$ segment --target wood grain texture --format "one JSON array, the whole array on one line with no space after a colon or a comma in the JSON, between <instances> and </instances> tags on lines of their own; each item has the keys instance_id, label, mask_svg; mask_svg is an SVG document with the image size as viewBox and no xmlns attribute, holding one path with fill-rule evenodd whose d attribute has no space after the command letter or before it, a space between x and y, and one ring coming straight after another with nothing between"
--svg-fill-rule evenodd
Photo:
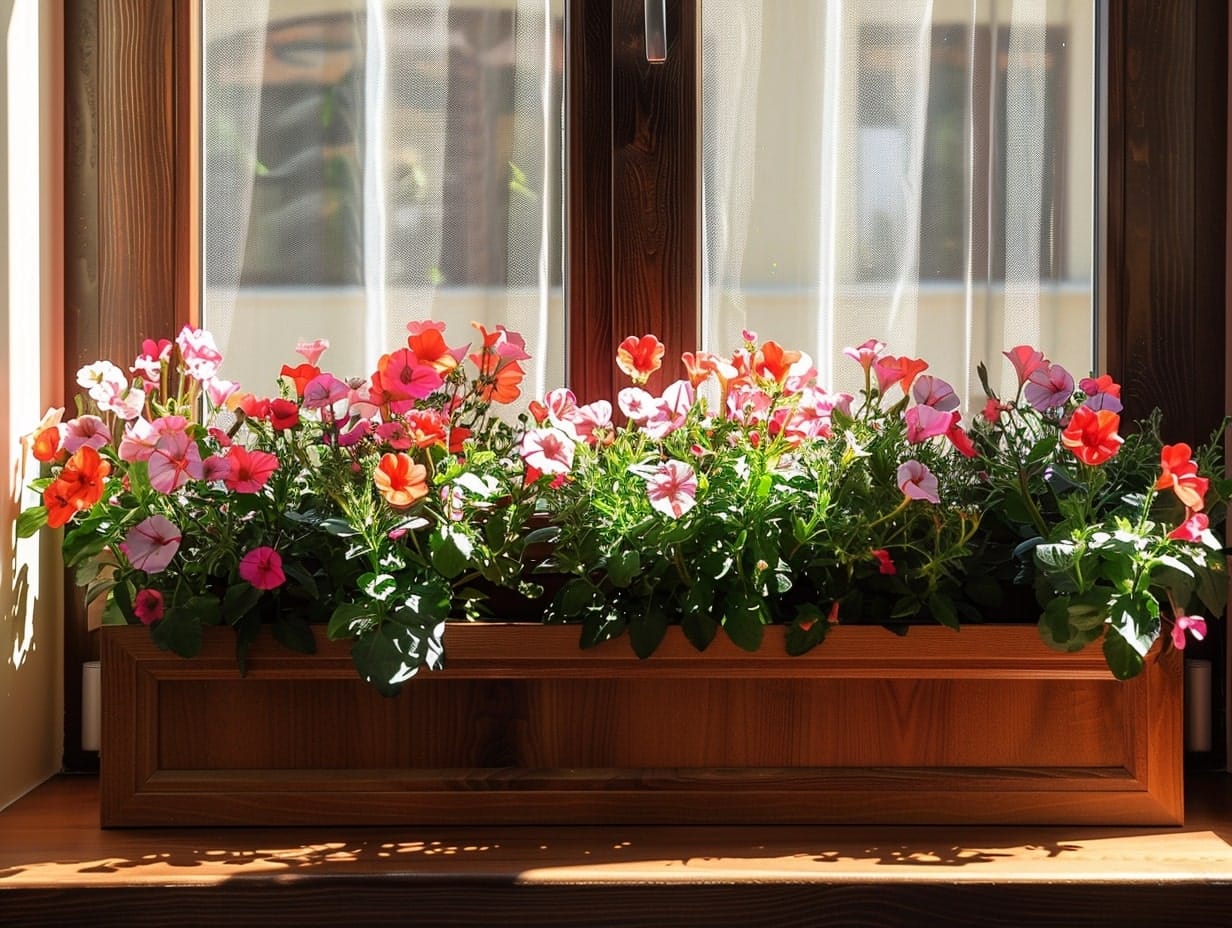
<instances>
[{"instance_id":1,"label":"wood grain texture","mask_svg":"<svg viewBox=\"0 0 1232 928\"><path fill-rule=\"evenodd\" d=\"M842 627L824 646L798 659L784 655L782 628L770 628L763 650L750 655L723 641L699 655L674 628L659 653L642 662L619 640L579 653L573 627L459 623L448 631L448 669L412 680L396 699L382 699L354 677L345 643L323 642L316 656L283 652L271 641L257 642L244 679L239 678L228 629L211 629L201 656L189 661L156 650L143 627L104 628L102 813L104 825L446 822L712 822L721 796L740 795L744 800L720 813L732 822L1128 822L1162 824L1180 821L1180 661L1175 651L1151 660L1145 674L1128 684L1111 680L1098 651L1067 656L1046 650L1031 627L916 628L905 639L875 627Z\"/></svg>"},{"instance_id":2,"label":"wood grain texture","mask_svg":"<svg viewBox=\"0 0 1232 928\"><path fill-rule=\"evenodd\" d=\"M173 905L178 924L400 924L413 914L415 924L499 924L514 914L518 925L976 925L1226 925L1232 866L1232 775L1190 778L1187 825L1173 828L821 826L608 826L447 827L99 830L97 779L60 776L0 814L0 912L6 926L55 925L107 924L163 925Z\"/></svg>"},{"instance_id":3,"label":"wood grain texture","mask_svg":"<svg viewBox=\"0 0 1232 928\"><path fill-rule=\"evenodd\" d=\"M1124 386L1126 419L1144 416L1157 406L1163 410L1166 440L1202 440L1222 418L1226 367L1223 244L1225 218L1227 86L1227 6L1218 0L1168 2L1131 0L1109 4L1108 182L1106 291L1108 368Z\"/></svg>"}]
</instances>

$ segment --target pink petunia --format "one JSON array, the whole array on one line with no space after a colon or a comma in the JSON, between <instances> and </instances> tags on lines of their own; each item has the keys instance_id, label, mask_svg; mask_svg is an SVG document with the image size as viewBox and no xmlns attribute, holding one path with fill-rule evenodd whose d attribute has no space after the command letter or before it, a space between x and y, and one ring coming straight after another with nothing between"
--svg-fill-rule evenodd
<instances>
[{"instance_id":1,"label":"pink petunia","mask_svg":"<svg viewBox=\"0 0 1232 928\"><path fill-rule=\"evenodd\" d=\"M76 377L77 383L88 390L89 395L97 402L105 397L119 395L127 390L128 382L122 370L111 362L102 360L78 369Z\"/></svg>"},{"instance_id":2,"label":"pink petunia","mask_svg":"<svg viewBox=\"0 0 1232 928\"><path fill-rule=\"evenodd\" d=\"M617 397L618 407L627 418L634 422L642 422L654 412L656 400L654 396L644 389L637 387L627 387L620 390Z\"/></svg>"},{"instance_id":3,"label":"pink petunia","mask_svg":"<svg viewBox=\"0 0 1232 928\"><path fill-rule=\"evenodd\" d=\"M136 569L155 574L165 569L180 547L182 536L178 528L164 516L156 514L145 519L130 529L120 546L121 550Z\"/></svg>"},{"instance_id":4,"label":"pink petunia","mask_svg":"<svg viewBox=\"0 0 1232 928\"><path fill-rule=\"evenodd\" d=\"M349 385L328 373L321 373L307 383L303 392L303 409L315 410L333 406L348 399L350 391Z\"/></svg>"},{"instance_id":5,"label":"pink petunia","mask_svg":"<svg viewBox=\"0 0 1232 928\"><path fill-rule=\"evenodd\" d=\"M1020 345L1003 353L1013 366L1017 375L1018 383L1020 388L1025 384L1036 369L1048 366L1041 352L1025 345Z\"/></svg>"},{"instance_id":6,"label":"pink petunia","mask_svg":"<svg viewBox=\"0 0 1232 928\"><path fill-rule=\"evenodd\" d=\"M208 331L185 326L176 338L176 343L180 351L183 366L188 375L199 381L207 381L215 377L223 359L215 344L213 337Z\"/></svg>"},{"instance_id":7,"label":"pink petunia","mask_svg":"<svg viewBox=\"0 0 1232 928\"><path fill-rule=\"evenodd\" d=\"M1171 632L1172 643L1179 650L1185 649L1186 643L1186 630L1195 640L1202 641L1207 633L1207 624L1204 618L1198 616L1176 615Z\"/></svg>"},{"instance_id":8,"label":"pink petunia","mask_svg":"<svg viewBox=\"0 0 1232 928\"><path fill-rule=\"evenodd\" d=\"M943 379L929 375L921 375L916 379L912 389L912 396L918 404L936 409L945 412L956 410L959 406L960 402L952 386Z\"/></svg>"},{"instance_id":9,"label":"pink petunia","mask_svg":"<svg viewBox=\"0 0 1232 928\"><path fill-rule=\"evenodd\" d=\"M688 411L694 402L695 394L693 388L688 380L677 380L667 387L660 398L656 401L654 410L643 424L643 429L649 437L658 440L680 427L684 424Z\"/></svg>"},{"instance_id":10,"label":"pink petunia","mask_svg":"<svg viewBox=\"0 0 1232 928\"><path fill-rule=\"evenodd\" d=\"M318 338L309 341L301 341L295 346L295 351L303 357L309 365L316 366L320 357L330 346L328 339Z\"/></svg>"},{"instance_id":11,"label":"pink petunia","mask_svg":"<svg viewBox=\"0 0 1232 928\"><path fill-rule=\"evenodd\" d=\"M856 361L867 372L886 349L886 343L870 338L858 347L845 347L843 351L844 355Z\"/></svg>"},{"instance_id":12,"label":"pink petunia","mask_svg":"<svg viewBox=\"0 0 1232 928\"><path fill-rule=\"evenodd\" d=\"M239 390L239 383L218 377L214 377L204 382L206 394L212 408L217 409L223 408L229 398Z\"/></svg>"},{"instance_id":13,"label":"pink petunia","mask_svg":"<svg viewBox=\"0 0 1232 928\"><path fill-rule=\"evenodd\" d=\"M124 436L118 450L119 457L126 462L147 461L152 454L159 437L159 433L153 424L140 417L125 426Z\"/></svg>"},{"instance_id":14,"label":"pink petunia","mask_svg":"<svg viewBox=\"0 0 1232 928\"><path fill-rule=\"evenodd\" d=\"M197 446L184 431L168 431L160 436L148 460L150 484L161 493L170 494L191 480L200 480L204 472L199 450Z\"/></svg>"},{"instance_id":15,"label":"pink petunia","mask_svg":"<svg viewBox=\"0 0 1232 928\"><path fill-rule=\"evenodd\" d=\"M912 459L901 464L897 470L897 478L898 486L909 499L918 500L924 500L935 504L939 503L939 490L937 478L932 473L927 466L916 460Z\"/></svg>"},{"instance_id":16,"label":"pink petunia","mask_svg":"<svg viewBox=\"0 0 1232 928\"><path fill-rule=\"evenodd\" d=\"M676 460L668 460L657 467L646 479L648 497L653 508L672 518L678 518L691 509L696 503L697 479L693 468L687 464Z\"/></svg>"},{"instance_id":17,"label":"pink petunia","mask_svg":"<svg viewBox=\"0 0 1232 928\"><path fill-rule=\"evenodd\" d=\"M271 475L278 469L279 463L277 457L272 453L256 450L250 451L238 445L233 447L228 451L229 473L223 477L225 485L233 491L240 493L254 493L260 490L268 481Z\"/></svg>"},{"instance_id":18,"label":"pink petunia","mask_svg":"<svg viewBox=\"0 0 1232 928\"><path fill-rule=\"evenodd\" d=\"M240 577L255 588L262 590L272 590L282 585L286 578L282 568L282 559L276 550L266 545L249 551L241 560L238 566Z\"/></svg>"},{"instance_id":19,"label":"pink petunia","mask_svg":"<svg viewBox=\"0 0 1232 928\"><path fill-rule=\"evenodd\" d=\"M520 447L520 453L527 466L543 474L567 474L572 470L575 445L573 438L563 430L553 427L529 430L523 436Z\"/></svg>"},{"instance_id":20,"label":"pink petunia","mask_svg":"<svg viewBox=\"0 0 1232 928\"><path fill-rule=\"evenodd\" d=\"M164 612L164 600L160 591L153 589L143 589L138 592L133 603L133 611L143 624L149 625L161 618Z\"/></svg>"},{"instance_id":21,"label":"pink petunia","mask_svg":"<svg viewBox=\"0 0 1232 928\"><path fill-rule=\"evenodd\" d=\"M1168 534L1168 539L1192 542L1198 542L1202 540L1205 532L1209 529L1209 518L1205 513L1189 510L1185 521L1179 525Z\"/></svg>"},{"instance_id":22,"label":"pink petunia","mask_svg":"<svg viewBox=\"0 0 1232 928\"><path fill-rule=\"evenodd\" d=\"M83 415L62 424L62 433L61 448L71 454L85 446L97 451L112 441L111 433L101 418L91 415Z\"/></svg>"},{"instance_id":23,"label":"pink petunia","mask_svg":"<svg viewBox=\"0 0 1232 928\"><path fill-rule=\"evenodd\" d=\"M227 456L216 454L211 454L202 462L203 480L210 482L222 481L229 477L231 469L231 464Z\"/></svg>"},{"instance_id":24,"label":"pink petunia","mask_svg":"<svg viewBox=\"0 0 1232 928\"><path fill-rule=\"evenodd\" d=\"M907 437L910 443L919 443L934 437L946 435L958 420L955 412L942 411L928 405L920 405L908 409L904 416L907 427Z\"/></svg>"},{"instance_id":25,"label":"pink petunia","mask_svg":"<svg viewBox=\"0 0 1232 928\"><path fill-rule=\"evenodd\" d=\"M1073 393L1074 383L1072 376L1060 364L1052 364L1045 367L1038 367L1030 375L1024 389L1024 397L1032 407L1041 412L1063 405Z\"/></svg>"}]
</instances>

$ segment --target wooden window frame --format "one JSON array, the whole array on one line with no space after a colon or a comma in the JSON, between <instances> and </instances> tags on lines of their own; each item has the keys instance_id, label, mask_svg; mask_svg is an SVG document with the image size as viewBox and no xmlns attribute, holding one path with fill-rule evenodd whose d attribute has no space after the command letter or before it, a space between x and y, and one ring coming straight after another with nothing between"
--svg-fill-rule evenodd
<instances>
[{"instance_id":1,"label":"wooden window frame","mask_svg":"<svg viewBox=\"0 0 1232 928\"><path fill-rule=\"evenodd\" d=\"M1123 383L1128 416L1162 407L1168 436L1204 437L1223 417L1225 400L1228 11L1220 0L1104 0L1108 83L1103 136L1106 179L1099 287L1104 367ZM164 335L195 319L198 270L197 111L192 92L198 53L194 0L65 0L65 396L74 393L73 371L100 357L125 357L144 336ZM697 343L699 270L697 35L701 0L668 0L668 63L649 65L641 53L641 0L568 0L569 78L568 300L571 383L582 401L612 395L618 383L610 359L621 336L653 331L674 347ZM65 598L66 768L89 769L97 758L80 750L80 663L97 654L78 595Z\"/></svg>"}]
</instances>

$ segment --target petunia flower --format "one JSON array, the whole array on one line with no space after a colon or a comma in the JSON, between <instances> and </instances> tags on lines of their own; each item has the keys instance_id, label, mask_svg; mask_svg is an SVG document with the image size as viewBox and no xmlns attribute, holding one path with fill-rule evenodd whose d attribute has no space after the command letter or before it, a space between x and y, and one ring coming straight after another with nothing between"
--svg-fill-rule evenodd
<instances>
[{"instance_id":1,"label":"petunia flower","mask_svg":"<svg viewBox=\"0 0 1232 928\"><path fill-rule=\"evenodd\" d=\"M407 509L428 493L427 471L424 465L414 463L408 454L400 453L387 453L382 456L373 474L373 480L377 489L388 505L395 509Z\"/></svg>"},{"instance_id":2,"label":"petunia flower","mask_svg":"<svg viewBox=\"0 0 1232 928\"><path fill-rule=\"evenodd\" d=\"M1192 542L1200 542L1209 527L1209 519L1207 515L1201 512L1187 511L1187 518L1167 535L1168 539Z\"/></svg>"},{"instance_id":3,"label":"petunia flower","mask_svg":"<svg viewBox=\"0 0 1232 928\"><path fill-rule=\"evenodd\" d=\"M1015 369L1020 389L1024 386L1034 371L1048 364L1040 351L1025 345L1020 345L1004 352L1004 356L1009 360Z\"/></svg>"},{"instance_id":4,"label":"petunia flower","mask_svg":"<svg viewBox=\"0 0 1232 928\"><path fill-rule=\"evenodd\" d=\"M297 396L303 398L307 384L322 373L319 368L309 363L302 363L294 367L285 364L281 366L280 376L290 379L295 387Z\"/></svg>"},{"instance_id":5,"label":"petunia flower","mask_svg":"<svg viewBox=\"0 0 1232 928\"><path fill-rule=\"evenodd\" d=\"M1209 485L1209 480L1198 475L1198 465L1192 458L1192 450L1188 444L1183 442L1171 445L1164 445L1161 451L1161 474L1154 486L1155 490L1160 491L1171 488L1186 508L1191 511L1198 511L1204 508L1204 498Z\"/></svg>"},{"instance_id":6,"label":"petunia flower","mask_svg":"<svg viewBox=\"0 0 1232 928\"><path fill-rule=\"evenodd\" d=\"M912 443L919 443L934 437L946 435L956 422L956 413L948 411L942 411L930 405L919 405L908 409L904 415L907 428L907 440Z\"/></svg>"},{"instance_id":7,"label":"petunia flower","mask_svg":"<svg viewBox=\"0 0 1232 928\"><path fill-rule=\"evenodd\" d=\"M57 478L45 489L43 497L47 512L47 526L54 528L64 525L78 512L89 510L101 499L106 477L111 473L111 463L102 458L95 449L87 445L80 448L69 457Z\"/></svg>"},{"instance_id":8,"label":"petunia flower","mask_svg":"<svg viewBox=\"0 0 1232 928\"><path fill-rule=\"evenodd\" d=\"M1195 640L1202 641L1207 633L1207 624L1204 618L1198 616L1176 615L1171 631L1172 644L1179 650L1185 649L1186 643L1186 630Z\"/></svg>"},{"instance_id":9,"label":"petunia flower","mask_svg":"<svg viewBox=\"0 0 1232 928\"><path fill-rule=\"evenodd\" d=\"M269 407L269 421L274 430L283 431L295 428L299 424L299 406L293 401L280 397L270 400Z\"/></svg>"},{"instance_id":10,"label":"petunia flower","mask_svg":"<svg viewBox=\"0 0 1232 928\"><path fill-rule=\"evenodd\" d=\"M1102 464L1114 456L1124 440L1117 432L1120 416L1107 410L1097 411L1081 406L1075 410L1068 426L1061 434L1061 443L1086 465L1095 466Z\"/></svg>"},{"instance_id":11,"label":"petunia flower","mask_svg":"<svg viewBox=\"0 0 1232 928\"><path fill-rule=\"evenodd\" d=\"M567 432L554 427L529 430L524 434L519 447L519 452L526 465L543 474L567 474L572 470L575 446L575 441Z\"/></svg>"},{"instance_id":12,"label":"petunia flower","mask_svg":"<svg viewBox=\"0 0 1232 928\"><path fill-rule=\"evenodd\" d=\"M120 547L134 568L152 574L160 572L166 568L180 547L182 536L177 526L164 516L156 514L148 517L130 529Z\"/></svg>"},{"instance_id":13,"label":"petunia flower","mask_svg":"<svg viewBox=\"0 0 1232 928\"><path fill-rule=\"evenodd\" d=\"M843 351L844 355L856 361L867 372L871 370L872 366L885 350L887 344L871 337L858 347L845 347Z\"/></svg>"},{"instance_id":14,"label":"petunia flower","mask_svg":"<svg viewBox=\"0 0 1232 928\"><path fill-rule=\"evenodd\" d=\"M937 478L926 465L919 461L912 459L901 464L897 470L897 484L907 498L914 500L924 500L935 504L939 503L939 488Z\"/></svg>"},{"instance_id":15,"label":"petunia flower","mask_svg":"<svg viewBox=\"0 0 1232 928\"><path fill-rule=\"evenodd\" d=\"M948 382L940 378L929 375L921 375L915 380L912 390L912 395L916 402L923 406L928 406L943 412L949 412L958 409L960 401L953 388Z\"/></svg>"},{"instance_id":16,"label":"petunia flower","mask_svg":"<svg viewBox=\"0 0 1232 928\"><path fill-rule=\"evenodd\" d=\"M648 497L653 508L672 518L678 518L691 509L696 504L697 479L693 468L686 463L673 459L660 464L646 479Z\"/></svg>"},{"instance_id":17,"label":"petunia flower","mask_svg":"<svg viewBox=\"0 0 1232 928\"><path fill-rule=\"evenodd\" d=\"M136 595L133 602L133 612L143 624L149 625L161 618L164 612L164 600L161 592L154 589L142 589Z\"/></svg>"},{"instance_id":18,"label":"petunia flower","mask_svg":"<svg viewBox=\"0 0 1232 928\"><path fill-rule=\"evenodd\" d=\"M282 566L282 557L273 547L261 546L246 553L240 561L238 567L240 577L258 590L272 590L282 585L286 579Z\"/></svg>"},{"instance_id":19,"label":"petunia flower","mask_svg":"<svg viewBox=\"0 0 1232 928\"><path fill-rule=\"evenodd\" d=\"M188 375L199 381L207 381L215 377L223 359L215 344L213 337L209 332L185 326L176 338L176 343L179 348L184 369Z\"/></svg>"},{"instance_id":20,"label":"petunia flower","mask_svg":"<svg viewBox=\"0 0 1232 928\"><path fill-rule=\"evenodd\" d=\"M202 479L204 472L200 452L195 442L190 439L185 431L168 431L160 435L148 460L150 484L161 493L170 494L190 481Z\"/></svg>"},{"instance_id":21,"label":"petunia flower","mask_svg":"<svg viewBox=\"0 0 1232 928\"><path fill-rule=\"evenodd\" d=\"M310 341L301 341L297 343L295 349L296 353L301 355L309 365L316 366L322 353L330 347L329 339L317 338Z\"/></svg>"},{"instance_id":22,"label":"petunia flower","mask_svg":"<svg viewBox=\"0 0 1232 928\"><path fill-rule=\"evenodd\" d=\"M802 359L802 353L797 350L786 350L772 340L767 342L753 355L752 364L754 372L760 377L775 381L781 385L785 383L788 374L794 365Z\"/></svg>"},{"instance_id":23,"label":"petunia flower","mask_svg":"<svg viewBox=\"0 0 1232 928\"><path fill-rule=\"evenodd\" d=\"M645 384L651 375L661 367L665 347L654 334L648 334L640 337L628 336L619 345L617 351L617 366L637 384Z\"/></svg>"},{"instance_id":24,"label":"petunia flower","mask_svg":"<svg viewBox=\"0 0 1232 928\"><path fill-rule=\"evenodd\" d=\"M627 387L620 390L617 396L618 407L629 420L640 423L650 416L655 410L656 398L645 390L638 387Z\"/></svg>"},{"instance_id":25,"label":"petunia flower","mask_svg":"<svg viewBox=\"0 0 1232 928\"><path fill-rule=\"evenodd\" d=\"M63 424L63 433L61 443L62 448L70 454L74 453L82 447L88 447L98 450L111 443L112 437L110 431L102 419L97 416L87 414L76 417Z\"/></svg>"},{"instance_id":26,"label":"petunia flower","mask_svg":"<svg viewBox=\"0 0 1232 928\"><path fill-rule=\"evenodd\" d=\"M928 363L921 359L912 359L906 356L899 357L888 356L875 359L872 368L877 380L880 393L884 395L893 385L899 384L905 395L909 394L915 378L928 368Z\"/></svg>"},{"instance_id":27,"label":"petunia flower","mask_svg":"<svg viewBox=\"0 0 1232 928\"><path fill-rule=\"evenodd\" d=\"M226 456L228 463L228 472L222 478L228 489L238 493L256 493L267 483L270 477L279 467L278 457L271 453L258 450L249 451L242 446L236 445L231 448Z\"/></svg>"},{"instance_id":28,"label":"petunia flower","mask_svg":"<svg viewBox=\"0 0 1232 928\"><path fill-rule=\"evenodd\" d=\"M893 575L897 573L896 567L887 549L877 549L872 551L872 556L877 560L880 574L887 575Z\"/></svg>"},{"instance_id":29,"label":"petunia flower","mask_svg":"<svg viewBox=\"0 0 1232 928\"><path fill-rule=\"evenodd\" d=\"M1030 374L1024 388L1024 398L1036 411L1043 412L1064 405L1073 393L1075 381L1065 368L1058 364L1051 364L1044 367L1038 367Z\"/></svg>"}]
</instances>

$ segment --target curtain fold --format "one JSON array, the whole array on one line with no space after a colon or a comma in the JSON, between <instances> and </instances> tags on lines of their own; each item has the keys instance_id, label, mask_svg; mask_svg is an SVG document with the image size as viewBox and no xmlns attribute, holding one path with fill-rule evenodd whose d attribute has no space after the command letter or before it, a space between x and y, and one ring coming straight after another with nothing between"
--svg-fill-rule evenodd
<instances>
[{"instance_id":1,"label":"curtain fold","mask_svg":"<svg viewBox=\"0 0 1232 928\"><path fill-rule=\"evenodd\" d=\"M999 363L1002 349L1029 342L1082 376L1093 364L1091 289L1092 276L1094 33L1092 4L1054 0L704 0L703 9L703 332L709 349L726 352L746 329L808 351L835 389L854 390L863 378L843 357L842 349L873 337L888 342L892 353L923 357L974 406L981 404L975 364L984 360L1003 389L1013 390Z\"/></svg>"},{"instance_id":2,"label":"curtain fold","mask_svg":"<svg viewBox=\"0 0 1232 928\"><path fill-rule=\"evenodd\" d=\"M443 320L450 345L478 341L470 322L522 331L535 356L522 390L536 396L562 380L564 359L561 255L563 0L517 0L488 4L447 0L350 0L322 7L277 0L259 5L233 0L209 0L204 4L206 49L206 290L204 320L227 359L224 373L255 392L269 391L279 363L293 363L296 340L328 337L332 348L323 362L340 375L366 375L381 354L405 343L407 322L424 319ZM224 115L233 128L231 143L210 128Z\"/></svg>"}]
</instances>

